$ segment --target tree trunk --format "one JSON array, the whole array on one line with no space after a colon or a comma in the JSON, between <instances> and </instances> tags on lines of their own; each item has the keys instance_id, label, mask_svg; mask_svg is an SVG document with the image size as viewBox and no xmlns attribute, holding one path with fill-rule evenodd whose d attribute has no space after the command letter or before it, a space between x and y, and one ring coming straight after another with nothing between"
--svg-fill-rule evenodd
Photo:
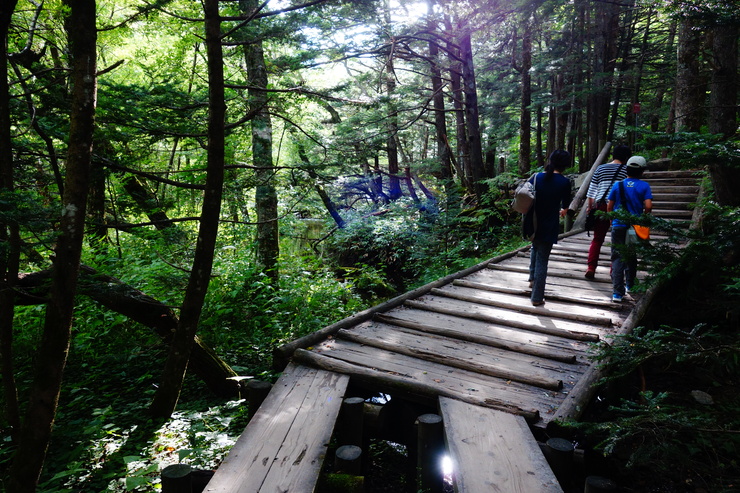
<instances>
[{"instance_id":1,"label":"tree trunk","mask_svg":"<svg viewBox=\"0 0 740 493\"><path fill-rule=\"evenodd\" d=\"M47 305L42 338L38 349L33 381L30 391L30 399L22 425L18 444L10 471L8 490L17 493L33 492L43 467L57 408L63 373L68 354L75 297L84 233L86 207L89 181L96 98L96 5L94 0L66 0L64 5L69 10L65 22L69 43L72 89L69 142L66 166L64 205L53 265L49 300Z\"/></svg>"},{"instance_id":2,"label":"tree trunk","mask_svg":"<svg viewBox=\"0 0 740 493\"><path fill-rule=\"evenodd\" d=\"M178 318L171 308L141 291L123 283L118 279L102 274L83 264L78 281L78 293L88 297L101 305L153 330L166 344L170 344L178 324ZM196 336L188 368L201 379L214 394L223 397L233 397L238 395L236 385L227 379L237 374L209 347ZM48 289L51 271L39 271L28 274L22 274L17 281L17 287L25 296L19 294L16 298L16 305L36 305L49 297Z\"/></svg>"},{"instance_id":3,"label":"tree trunk","mask_svg":"<svg viewBox=\"0 0 740 493\"><path fill-rule=\"evenodd\" d=\"M478 97L477 92L470 32L465 32L460 40L463 63L463 89L465 97L465 115L467 123L467 135L468 149L470 154L469 163L470 170L469 174L478 204L481 204L486 187L482 181L484 177L484 167L479 119Z\"/></svg>"},{"instance_id":4,"label":"tree trunk","mask_svg":"<svg viewBox=\"0 0 740 493\"><path fill-rule=\"evenodd\" d=\"M716 26L713 31L712 50L714 71L712 77L709 124L710 133L719 134L729 138L734 134L737 128L736 114L737 108L738 29L737 25L728 24ZM709 168L716 198L721 205L736 207L740 206L740 169L725 162L714 162Z\"/></svg>"},{"instance_id":5,"label":"tree trunk","mask_svg":"<svg viewBox=\"0 0 740 493\"><path fill-rule=\"evenodd\" d=\"M628 73L630 61L630 56L635 28L633 21L634 0L631 0L625 4L625 19L623 23L623 27L619 30L619 43L616 50L621 60L617 76L615 90L613 100L611 106L611 115L609 119L609 124L606 136L606 141L613 141L616 125L619 118L619 112L622 92L624 87L626 74ZM629 120L626 122L629 126L633 122Z\"/></svg>"},{"instance_id":6,"label":"tree trunk","mask_svg":"<svg viewBox=\"0 0 740 493\"><path fill-rule=\"evenodd\" d=\"M13 339L14 295L13 285L18 273L20 254L20 240L19 227L16 221L0 222L0 242L8 246L0 251L0 279L5 284L0 292L0 373L3 382L4 416L10 428L13 442L17 444L20 427L20 416L14 371L12 343ZM0 149L5 149L0 154L0 190L4 193L12 193L15 186L11 132L10 103L10 92L7 75L8 67L7 35L12 15L18 0L9 0L0 12L0 39L2 43L2 52L0 52Z\"/></svg>"},{"instance_id":7,"label":"tree trunk","mask_svg":"<svg viewBox=\"0 0 740 493\"><path fill-rule=\"evenodd\" d=\"M617 41L619 33L619 3L606 3L593 13L597 19L595 35L593 41L592 92L589 96L590 102L589 106L590 112L588 124L589 132L589 148L591 155L589 161L593 161L607 140L609 113L611 101L611 90L617 55Z\"/></svg>"},{"instance_id":8,"label":"tree trunk","mask_svg":"<svg viewBox=\"0 0 740 493\"><path fill-rule=\"evenodd\" d=\"M712 45L713 69L711 87L709 131L714 134L721 134L730 138L735 132L737 128L738 74L738 26L731 24L716 26L713 30Z\"/></svg>"},{"instance_id":9,"label":"tree trunk","mask_svg":"<svg viewBox=\"0 0 740 493\"><path fill-rule=\"evenodd\" d=\"M429 42L429 52L431 63L430 69L431 75L431 82L433 94L432 99L434 110L435 132L435 138L437 146L437 158L439 165L439 175L442 181L448 200L452 197L454 188L451 160L451 152L448 141L444 99L444 87L442 82L441 71L439 65L439 48L435 39ZM433 25L429 26L430 31L434 29Z\"/></svg>"},{"instance_id":10,"label":"tree trunk","mask_svg":"<svg viewBox=\"0 0 740 493\"><path fill-rule=\"evenodd\" d=\"M675 106L675 131L699 132L702 124L702 111L705 103L702 80L700 72L700 60L701 42L703 35L703 31L697 30L691 17L684 17L679 25L677 59Z\"/></svg>"},{"instance_id":11,"label":"tree trunk","mask_svg":"<svg viewBox=\"0 0 740 493\"><path fill-rule=\"evenodd\" d=\"M522 47L521 66L514 66L521 75L520 96L521 94L520 109L519 136L520 140L519 146L518 169L521 176L528 175L531 165L531 113L532 91L531 86L532 46L531 33L529 27L529 23L527 20L525 28L526 31L522 37Z\"/></svg>"},{"instance_id":12,"label":"tree trunk","mask_svg":"<svg viewBox=\"0 0 740 493\"><path fill-rule=\"evenodd\" d=\"M306 153L303 143L297 140L295 143L296 144L298 156L304 165L306 171L314 182L314 188L319 196L330 215L334 220L338 228L344 228L345 222L339 213L336 206L327 193L321 183L318 175L312 166Z\"/></svg>"},{"instance_id":13,"label":"tree trunk","mask_svg":"<svg viewBox=\"0 0 740 493\"><path fill-rule=\"evenodd\" d=\"M268 78L263 49L262 39L248 39L244 47L244 54L249 90L250 111L256 113L251 121L253 163L256 170L255 206L257 219L257 263L276 288L279 281L279 256L278 203L275 182L275 172L272 157L272 128L267 90ZM250 16L258 7L258 0L242 0L239 5L241 11Z\"/></svg>"},{"instance_id":14,"label":"tree trunk","mask_svg":"<svg viewBox=\"0 0 740 493\"><path fill-rule=\"evenodd\" d=\"M468 176L470 155L465 120L464 93L462 87L462 69L461 54L455 46L449 43L447 50L450 60L450 70L449 75L456 126L456 153L457 170L461 185L466 192L471 194L474 192L470 176ZM453 32L452 24L449 18L445 18L445 27L447 32Z\"/></svg>"},{"instance_id":15,"label":"tree trunk","mask_svg":"<svg viewBox=\"0 0 740 493\"><path fill-rule=\"evenodd\" d=\"M208 129L207 174L199 231L191 273L181 309L180 319L174 334L167 360L162 375L160 384L151 406L152 415L156 418L167 419L175 409L180 393L188 362L194 342L203 304L209 284L218 229L223 186L225 157L225 119L226 105L224 99L223 55L220 39L220 23L218 0L204 0L205 28L209 83L209 110Z\"/></svg>"},{"instance_id":16,"label":"tree trunk","mask_svg":"<svg viewBox=\"0 0 740 493\"><path fill-rule=\"evenodd\" d=\"M394 66L395 47L393 38L390 39L390 47L385 66L386 72L386 95L388 103L387 106L387 135L386 139L388 166L389 183L388 194L390 200L395 201L401 197L402 193L399 176L399 164L397 140L398 128L398 113L396 101L396 76ZM390 10L386 1L385 10L387 29L390 29Z\"/></svg>"}]
</instances>

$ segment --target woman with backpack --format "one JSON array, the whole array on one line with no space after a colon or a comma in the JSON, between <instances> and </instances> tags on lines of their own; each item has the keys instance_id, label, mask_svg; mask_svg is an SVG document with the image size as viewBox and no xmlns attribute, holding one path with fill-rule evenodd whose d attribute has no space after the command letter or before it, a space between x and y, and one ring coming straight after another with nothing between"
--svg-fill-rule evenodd
<instances>
[{"instance_id":1,"label":"woman with backpack","mask_svg":"<svg viewBox=\"0 0 740 493\"><path fill-rule=\"evenodd\" d=\"M535 226L530 253L530 259L529 278L531 290L531 303L535 306L540 306L544 304L544 294L550 253L560 234L560 218L565 216L571 199L571 181L562 174L571 164L571 158L570 153L564 150L555 150L549 157L545 172L534 175L529 181L533 183L535 188L535 200L533 209L529 216L534 215Z\"/></svg>"}]
</instances>

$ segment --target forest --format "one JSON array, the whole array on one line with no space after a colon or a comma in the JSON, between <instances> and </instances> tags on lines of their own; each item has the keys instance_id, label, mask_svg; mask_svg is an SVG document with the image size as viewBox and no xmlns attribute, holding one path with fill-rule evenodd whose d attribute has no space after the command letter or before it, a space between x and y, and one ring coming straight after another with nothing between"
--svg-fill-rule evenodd
<instances>
[{"instance_id":1,"label":"forest","mask_svg":"<svg viewBox=\"0 0 740 493\"><path fill-rule=\"evenodd\" d=\"M570 176L589 171L606 143L625 144L650 161L705 172L707 220L687 260L660 263L656 276L681 273L688 304L707 299L707 320L735 327L730 340L722 339L721 379L738 381L737 301L740 296L740 139L737 134L739 5L737 0L278 0L3 0L0 10L0 272L0 355L2 382L0 492L153 491L162 467L183 460L205 469L216 467L245 424L246 410L238 402L238 376L272 380L271 350L388 298L522 245L518 215L509 209L515 183L542 168L553 149L567 149L574 158ZM667 342L643 337L633 345L653 354ZM740 478L736 461L720 465ZM738 421L721 425L737 434Z\"/></svg>"}]
</instances>

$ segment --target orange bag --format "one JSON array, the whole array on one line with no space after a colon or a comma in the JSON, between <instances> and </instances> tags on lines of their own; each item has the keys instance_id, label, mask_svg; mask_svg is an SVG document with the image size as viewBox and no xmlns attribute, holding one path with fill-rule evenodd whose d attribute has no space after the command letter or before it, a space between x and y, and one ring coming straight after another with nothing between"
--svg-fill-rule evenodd
<instances>
[{"instance_id":1,"label":"orange bag","mask_svg":"<svg viewBox=\"0 0 740 493\"><path fill-rule=\"evenodd\" d=\"M633 225L633 227L638 238L642 239L643 240L648 240L650 237L650 228L646 226L637 225Z\"/></svg>"}]
</instances>

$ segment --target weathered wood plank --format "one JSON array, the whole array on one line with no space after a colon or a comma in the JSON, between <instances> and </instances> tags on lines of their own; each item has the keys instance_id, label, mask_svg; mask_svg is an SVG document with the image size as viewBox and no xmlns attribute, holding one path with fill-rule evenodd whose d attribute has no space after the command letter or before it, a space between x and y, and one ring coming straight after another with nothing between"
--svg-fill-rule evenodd
<instances>
[{"instance_id":1,"label":"weathered wood plank","mask_svg":"<svg viewBox=\"0 0 740 493\"><path fill-rule=\"evenodd\" d=\"M430 294L447 297L463 301L497 307L525 313L539 314L543 308L531 306L528 302L528 296L526 297L471 288L462 286L449 285L442 288L433 289ZM608 326L613 324L614 318L612 313L603 309L569 303L560 303L548 301L546 307L550 316L572 320L589 324ZM608 305L612 307L619 308L619 305Z\"/></svg>"},{"instance_id":2,"label":"weathered wood plank","mask_svg":"<svg viewBox=\"0 0 740 493\"><path fill-rule=\"evenodd\" d=\"M422 395L428 400L440 395L446 396L486 407L490 407L522 415L530 421L533 417L540 418L540 411L550 415L554 413L571 388L579 379L579 373L574 373L563 380L563 391L550 391L517 382L475 373L467 370L450 368L444 365L339 339L333 339L316 346L310 351L298 351L294 357L302 363L315 365L325 369L350 375L355 379L391 393L402 392L418 400Z\"/></svg>"},{"instance_id":3,"label":"weathered wood plank","mask_svg":"<svg viewBox=\"0 0 740 493\"><path fill-rule=\"evenodd\" d=\"M497 338L508 341L570 353L571 351L578 355L582 354L588 351L591 341L580 341L575 339L556 336L551 334L544 334L503 324L493 323L489 321L470 318L465 316L467 312L461 315L457 314L444 313L405 306L393 310L387 315L400 319L436 327L443 327L456 331L467 332L474 336L485 338Z\"/></svg>"},{"instance_id":4,"label":"weathered wood plank","mask_svg":"<svg viewBox=\"0 0 740 493\"><path fill-rule=\"evenodd\" d=\"M525 421L520 417L442 397L439 402L444 424L446 442L453 464L454 487L456 493L475 493L486 492L509 493L538 493L543 492L562 493L562 490Z\"/></svg>"},{"instance_id":5,"label":"weathered wood plank","mask_svg":"<svg viewBox=\"0 0 740 493\"><path fill-rule=\"evenodd\" d=\"M614 305L608 297L606 293L611 294L611 290L607 291L594 292L593 290L579 289L576 288L560 289L556 283L551 283L545 289L545 298L549 301L556 300L571 303L576 303L597 306L610 309L614 308ZM496 292L529 297L532 288L514 287L501 283L491 284L472 281L464 279L454 281L453 285L486 291Z\"/></svg>"},{"instance_id":6,"label":"weathered wood plank","mask_svg":"<svg viewBox=\"0 0 740 493\"><path fill-rule=\"evenodd\" d=\"M271 493L281 491L300 493L313 491L349 379L348 376L313 368L289 364L258 411L254 416L207 486L207 491L221 493Z\"/></svg>"},{"instance_id":7,"label":"weathered wood plank","mask_svg":"<svg viewBox=\"0 0 740 493\"><path fill-rule=\"evenodd\" d=\"M464 280L489 284L507 286L530 289L528 285L527 274L512 271L502 270L487 269L464 278ZM592 292L595 298L604 297L610 297L612 292L611 286L611 282L606 282L607 275L602 270L596 276L604 276L605 282L596 282L585 279L582 275L578 277L566 278L554 276L547 278L546 291L548 286L561 286L576 289L580 289Z\"/></svg>"},{"instance_id":8,"label":"weathered wood plank","mask_svg":"<svg viewBox=\"0 0 740 493\"><path fill-rule=\"evenodd\" d=\"M342 330L336 334L339 338L429 361L482 374L519 382L551 390L560 390L563 385L561 375L578 371L574 366L478 344L450 339L377 323L367 323L349 330Z\"/></svg>"},{"instance_id":9,"label":"weathered wood plank","mask_svg":"<svg viewBox=\"0 0 740 493\"><path fill-rule=\"evenodd\" d=\"M410 300L404 305L422 310L426 310L504 325L546 334L577 340L596 342L600 339L600 334L609 332L593 325L574 322L557 318L551 318L549 312L543 307L540 315L521 313L489 306L460 302L456 300L437 298L426 296L416 300Z\"/></svg>"},{"instance_id":10,"label":"weathered wood plank","mask_svg":"<svg viewBox=\"0 0 740 493\"><path fill-rule=\"evenodd\" d=\"M466 321L465 326L452 328L448 325L444 326L438 325L438 321L430 322L426 321L422 323L401 318L398 311L394 311L394 315L377 314L373 319L383 323L438 335L448 338L490 346L549 359L566 363L575 363L577 360L575 352L544 347L548 338L543 337L542 341L532 341L531 333L528 337L516 337L514 329L499 327L489 325L479 332L474 330L468 330L475 322ZM509 337L500 336L504 332L508 332ZM488 333L496 330L499 336ZM403 313L407 313L414 310L408 310Z\"/></svg>"}]
</instances>

